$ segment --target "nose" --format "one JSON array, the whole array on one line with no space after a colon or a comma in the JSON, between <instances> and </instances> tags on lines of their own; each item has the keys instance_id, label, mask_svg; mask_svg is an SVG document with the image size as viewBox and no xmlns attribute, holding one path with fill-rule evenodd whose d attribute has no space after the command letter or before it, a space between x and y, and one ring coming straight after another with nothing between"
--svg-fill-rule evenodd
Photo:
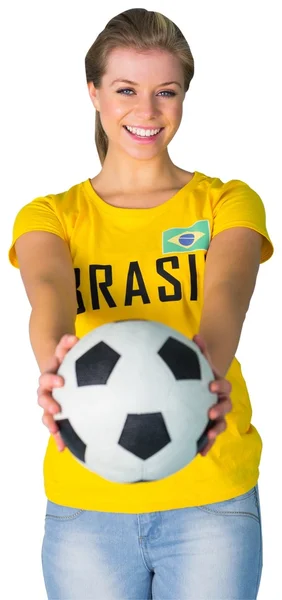
<instances>
[{"instance_id":1,"label":"nose","mask_svg":"<svg viewBox=\"0 0 282 600\"><path fill-rule=\"evenodd\" d=\"M149 94L139 95L135 108L135 112L136 116L140 121L143 120L144 124L151 119L157 117L160 112L157 106L157 98L153 95Z\"/></svg>"}]
</instances>

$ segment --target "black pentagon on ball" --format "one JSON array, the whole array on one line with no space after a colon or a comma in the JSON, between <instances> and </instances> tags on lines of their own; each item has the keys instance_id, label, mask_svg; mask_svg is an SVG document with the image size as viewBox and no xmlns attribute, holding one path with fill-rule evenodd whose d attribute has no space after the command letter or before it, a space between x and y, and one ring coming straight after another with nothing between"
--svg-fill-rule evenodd
<instances>
[{"instance_id":1,"label":"black pentagon on ball","mask_svg":"<svg viewBox=\"0 0 282 600\"><path fill-rule=\"evenodd\" d=\"M191 348L173 337L169 337L158 352L159 355L171 371L176 380L186 380L193 379L200 380L201 378L200 362L197 353Z\"/></svg>"},{"instance_id":2,"label":"black pentagon on ball","mask_svg":"<svg viewBox=\"0 0 282 600\"><path fill-rule=\"evenodd\" d=\"M120 356L115 350L102 341L95 345L86 352L76 361L75 366L77 382L78 387L93 385L101 385L106 384Z\"/></svg>"},{"instance_id":3,"label":"black pentagon on ball","mask_svg":"<svg viewBox=\"0 0 282 600\"><path fill-rule=\"evenodd\" d=\"M64 442L73 455L77 457L80 461L85 462L85 458L86 446L85 444L77 434L73 428L69 420L67 419L57 419L56 422L58 426L61 436Z\"/></svg>"},{"instance_id":4,"label":"black pentagon on ball","mask_svg":"<svg viewBox=\"0 0 282 600\"><path fill-rule=\"evenodd\" d=\"M120 437L118 441L119 445L132 453L142 459L145 460L151 457L168 444L171 440L162 414L158 412L159 413L128 414Z\"/></svg>"}]
</instances>

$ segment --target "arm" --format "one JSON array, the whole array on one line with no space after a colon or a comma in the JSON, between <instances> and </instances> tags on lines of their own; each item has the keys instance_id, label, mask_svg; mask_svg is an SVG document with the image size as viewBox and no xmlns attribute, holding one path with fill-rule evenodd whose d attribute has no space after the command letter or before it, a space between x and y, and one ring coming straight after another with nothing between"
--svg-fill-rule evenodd
<instances>
[{"instance_id":1,"label":"arm","mask_svg":"<svg viewBox=\"0 0 282 600\"><path fill-rule=\"evenodd\" d=\"M41 374L47 367L48 363L53 356L56 347L62 336L67 333L75 335L75 323L77 308L75 277L70 253L67 243L58 236L51 233L40 231L34 231L23 234L19 237L15 244L21 275L30 304L32 308L29 325L30 340Z\"/></svg>"},{"instance_id":2,"label":"arm","mask_svg":"<svg viewBox=\"0 0 282 600\"><path fill-rule=\"evenodd\" d=\"M254 289L259 268L262 242L262 235L255 231L244 227L234 227L219 233L212 240L207 254L204 284L204 301L200 325L198 333L202 335L206 343L213 364L219 371L222 377L225 377L237 350L243 325Z\"/></svg>"}]
</instances>

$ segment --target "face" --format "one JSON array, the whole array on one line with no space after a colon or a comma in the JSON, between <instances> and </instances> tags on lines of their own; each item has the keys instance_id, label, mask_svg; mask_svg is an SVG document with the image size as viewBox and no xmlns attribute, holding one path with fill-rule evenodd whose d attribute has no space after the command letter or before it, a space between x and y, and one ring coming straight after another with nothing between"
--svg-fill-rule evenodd
<instances>
[{"instance_id":1,"label":"face","mask_svg":"<svg viewBox=\"0 0 282 600\"><path fill-rule=\"evenodd\" d=\"M109 149L117 151L123 151L132 157L149 159L163 152L175 134L181 122L183 101L185 96L183 70L179 59L164 50L152 50L140 53L132 49L117 48L109 53L107 71L103 77L101 87L97 90L92 82L88 84L89 94L94 106L100 113L101 122L109 140Z\"/></svg>"}]
</instances>

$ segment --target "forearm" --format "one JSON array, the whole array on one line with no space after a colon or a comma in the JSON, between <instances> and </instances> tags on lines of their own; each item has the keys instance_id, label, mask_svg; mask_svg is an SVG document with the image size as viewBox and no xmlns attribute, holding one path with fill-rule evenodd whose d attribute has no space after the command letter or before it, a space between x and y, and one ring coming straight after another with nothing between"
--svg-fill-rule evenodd
<instances>
[{"instance_id":1,"label":"forearm","mask_svg":"<svg viewBox=\"0 0 282 600\"><path fill-rule=\"evenodd\" d=\"M56 346L64 334L75 334L76 302L75 298L66 297L63 290L57 286L50 283L40 285L40 293L37 294L36 302L32 308L29 324L29 332L31 345L38 365L41 373L45 370L54 354Z\"/></svg>"},{"instance_id":2,"label":"forearm","mask_svg":"<svg viewBox=\"0 0 282 600\"><path fill-rule=\"evenodd\" d=\"M210 292L204 303L200 325L198 333L202 335L205 341L213 364L218 370L223 378L225 376L235 355L239 342L243 324L246 316L247 308L242 306L239 299L232 286L223 284L218 286Z\"/></svg>"}]
</instances>

